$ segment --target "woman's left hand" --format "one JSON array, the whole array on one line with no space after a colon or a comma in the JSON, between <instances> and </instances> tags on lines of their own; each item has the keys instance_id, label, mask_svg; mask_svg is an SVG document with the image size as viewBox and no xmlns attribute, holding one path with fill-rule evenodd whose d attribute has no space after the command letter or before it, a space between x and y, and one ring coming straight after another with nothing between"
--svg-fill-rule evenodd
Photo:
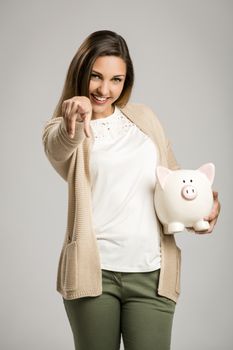
<instances>
[{"instance_id":1,"label":"woman's left hand","mask_svg":"<svg viewBox=\"0 0 233 350\"><path fill-rule=\"evenodd\" d=\"M218 199L218 193L217 191L213 191L213 196L214 202L212 210L209 216L204 218L204 220L208 221L210 225L210 227L208 230L204 231L196 231L194 232L198 234L202 234L211 233L212 232L215 225L217 221L220 211L221 207L220 203Z\"/></svg>"}]
</instances>

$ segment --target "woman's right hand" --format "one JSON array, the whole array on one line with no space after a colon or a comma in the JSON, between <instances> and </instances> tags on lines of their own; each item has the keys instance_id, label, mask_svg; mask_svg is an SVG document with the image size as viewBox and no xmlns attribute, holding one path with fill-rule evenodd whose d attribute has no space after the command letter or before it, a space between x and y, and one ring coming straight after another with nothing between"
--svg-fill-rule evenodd
<instances>
[{"instance_id":1,"label":"woman's right hand","mask_svg":"<svg viewBox=\"0 0 233 350\"><path fill-rule=\"evenodd\" d=\"M88 97L84 96L75 96L62 102L62 115L65 121L67 131L70 137L73 138L75 133L75 124L76 120L80 122L84 122L84 131L87 137L91 137L90 128L90 122L92 115L92 106L90 101Z\"/></svg>"}]
</instances>

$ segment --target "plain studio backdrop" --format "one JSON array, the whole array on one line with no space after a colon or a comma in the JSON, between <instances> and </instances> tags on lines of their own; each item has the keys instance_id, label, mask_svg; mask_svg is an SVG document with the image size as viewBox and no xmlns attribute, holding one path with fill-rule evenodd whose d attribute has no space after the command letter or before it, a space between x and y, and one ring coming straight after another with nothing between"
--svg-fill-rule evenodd
<instances>
[{"instance_id":1,"label":"plain studio backdrop","mask_svg":"<svg viewBox=\"0 0 233 350\"><path fill-rule=\"evenodd\" d=\"M233 345L232 318L232 250L233 244L231 228L232 162L232 77L233 47L232 43L233 23L233 2L229 0L170 0L132 1L128 0L69 1L62 0L18 1L1 1L0 35L1 39L1 249L0 257L1 275L1 313L0 348L6 350L20 349L47 350L74 349L72 335L60 294L56 290L57 264L65 233L67 209L67 186L48 162L43 150L41 137L44 124L51 117L61 92L68 67L81 42L93 31L104 29L116 31L126 39L134 63L136 79L131 101L146 104L151 107L160 119L172 143L177 160L183 168L195 169L211 160L216 166L216 176L213 188L218 191L222 207L221 215L212 234L200 236L189 233L176 234L177 242L182 250L182 292L175 312L172 343L172 350L231 350Z\"/></svg>"}]
</instances>

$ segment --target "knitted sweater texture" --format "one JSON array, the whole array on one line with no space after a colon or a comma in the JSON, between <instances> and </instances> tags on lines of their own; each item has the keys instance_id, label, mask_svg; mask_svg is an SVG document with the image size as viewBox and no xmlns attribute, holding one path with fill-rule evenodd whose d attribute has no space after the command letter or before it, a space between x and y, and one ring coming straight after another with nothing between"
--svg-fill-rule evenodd
<instances>
[{"instance_id":1,"label":"knitted sweater texture","mask_svg":"<svg viewBox=\"0 0 233 350\"><path fill-rule=\"evenodd\" d=\"M84 123L76 121L75 134L72 140L68 135L63 117L49 119L45 124L42 134L42 139L45 153L49 161L59 175L68 183L68 210L66 230L58 264L57 277L57 291L66 299L72 299L90 296L94 297L102 294L102 273L96 235L93 228L91 202L91 188L89 162L91 149L94 139L93 131L90 126L91 138L86 137L84 130ZM179 168L169 142L155 113L148 107L142 104L129 103L124 108L120 108L123 114L140 128L143 132L149 136L158 148L160 157L159 164L174 170ZM162 226L159 222L161 242L161 265L159 285L155 292L176 302L180 293L180 271L181 253L180 249L176 244L174 235L165 235Z\"/></svg>"}]
</instances>

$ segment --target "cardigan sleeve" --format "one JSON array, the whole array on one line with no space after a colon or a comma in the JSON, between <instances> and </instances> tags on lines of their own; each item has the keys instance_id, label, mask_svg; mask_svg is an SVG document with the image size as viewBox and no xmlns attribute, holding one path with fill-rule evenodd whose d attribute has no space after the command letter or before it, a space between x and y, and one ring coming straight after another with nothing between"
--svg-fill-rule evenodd
<instances>
[{"instance_id":1,"label":"cardigan sleeve","mask_svg":"<svg viewBox=\"0 0 233 350\"><path fill-rule=\"evenodd\" d=\"M51 158L57 161L64 161L68 159L77 147L83 140L85 138L84 127L84 123L76 121L75 133L73 138L70 138L67 132L65 123L64 118L58 117L48 121L45 126L43 132L42 138L46 154Z\"/></svg>"},{"instance_id":2,"label":"cardigan sleeve","mask_svg":"<svg viewBox=\"0 0 233 350\"><path fill-rule=\"evenodd\" d=\"M73 139L68 135L63 117L56 117L58 118L53 118L46 122L42 134L42 140L44 148L45 153L48 159L57 172L66 180L68 175L69 167L72 156L80 143L84 140L85 136L84 129L84 123L76 121L75 132Z\"/></svg>"}]
</instances>

